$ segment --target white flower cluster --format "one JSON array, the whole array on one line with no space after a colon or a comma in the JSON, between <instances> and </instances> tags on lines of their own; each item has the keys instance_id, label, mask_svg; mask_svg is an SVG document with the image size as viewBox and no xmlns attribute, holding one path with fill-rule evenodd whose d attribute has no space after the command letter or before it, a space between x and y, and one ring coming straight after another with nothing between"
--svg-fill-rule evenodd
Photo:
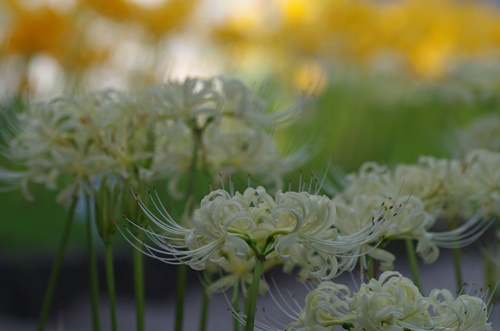
<instances>
[{"instance_id":1,"label":"white flower cluster","mask_svg":"<svg viewBox=\"0 0 500 331\"><path fill-rule=\"evenodd\" d=\"M358 173L347 175L344 181L344 188L334 199L338 214L351 216L338 217L335 226L345 232L353 231L367 224L367 215L371 215L382 205L387 213L394 213L393 208L404 206L399 214L382 235L387 239L418 239L417 251L426 263L433 263L439 257L439 247L453 248L468 245L477 239L488 227L490 216L498 217L500 213L500 154L483 150L473 150L462 160L451 160L422 157L417 164L400 164L393 170L372 162L364 164ZM381 238L377 238L364 250L371 250L370 255L381 262L384 268L390 268L394 259L392 254L378 247L374 249L370 248L379 242ZM438 219L449 220L453 218L457 222L457 227L444 232L434 232L430 230Z\"/></svg>"},{"instance_id":2,"label":"white flower cluster","mask_svg":"<svg viewBox=\"0 0 500 331\"><path fill-rule=\"evenodd\" d=\"M377 279L372 279L367 283L363 283L357 292L353 293L346 286L329 282L322 282L307 295L304 307L299 311L289 311L280 306L289 316L293 316L297 319L284 328L287 330L320 330L324 331L340 329L374 331L384 330L399 331L411 330L488 331L492 330L491 323L488 323L488 315L487 303L478 297L463 294L455 297L449 290L433 289L428 297L422 295L412 281L397 272L386 271ZM259 330L275 330L260 323Z\"/></svg>"},{"instance_id":3,"label":"white flower cluster","mask_svg":"<svg viewBox=\"0 0 500 331\"><path fill-rule=\"evenodd\" d=\"M494 113L488 113L479 117L466 127L460 129L458 133L457 132L458 143L455 141L453 146L450 146L452 150L456 151L460 153L465 153L474 149L482 148L497 152L500 152L500 116Z\"/></svg>"},{"instance_id":4,"label":"white flower cluster","mask_svg":"<svg viewBox=\"0 0 500 331\"><path fill-rule=\"evenodd\" d=\"M373 215L373 220L356 230L345 233L335 225L341 216L336 213L336 207L333 201L325 196L304 192L278 191L274 197L267 193L263 187L248 188L242 193L232 194L224 190L216 190L206 196L186 227L180 226L167 212L156 195L150 195L156 211L150 210L138 197L138 203L151 223L143 230L154 245L144 245L143 252L164 262L172 264L186 264L197 270L206 268L208 262L215 263L229 269L236 269L227 264L229 256L233 260L234 256L250 261L256 258L265 260L265 265L269 268L277 264L283 264L287 272L298 266L305 278L330 279L336 276L338 272L352 269L358 257L366 253L358 248L381 237L382 233L396 217L391 214L387 218L381 211ZM129 239L134 246L134 231L128 231ZM243 267L245 271L251 271L248 265ZM134 222L129 220L131 225L135 226Z\"/></svg>"},{"instance_id":5,"label":"white flower cluster","mask_svg":"<svg viewBox=\"0 0 500 331\"><path fill-rule=\"evenodd\" d=\"M70 183L59 197L64 200L78 189L86 186L85 182L97 176L108 175L126 179L132 187L136 187L138 182L148 182L154 179L171 178L175 188L175 181L190 168L195 156L199 161L197 166L214 175L221 173L230 175L238 171L262 176L264 181L278 181L283 173L290 170L307 157L303 152L283 158L269 132L275 126L295 119L304 104L303 100L284 111L273 112L274 101L261 98L242 83L236 80L215 77L207 79L187 79L182 82L171 82L150 87L133 95L110 91L86 95L57 98L45 103L36 103L19 112L6 112L2 114L9 129L2 132L6 143L0 150L3 156L12 162L14 170L0 169L0 181L5 183L3 190L21 186L27 197L31 196L28 187L29 182L43 183L52 188L67 182L61 177L70 177Z\"/></svg>"}]
</instances>

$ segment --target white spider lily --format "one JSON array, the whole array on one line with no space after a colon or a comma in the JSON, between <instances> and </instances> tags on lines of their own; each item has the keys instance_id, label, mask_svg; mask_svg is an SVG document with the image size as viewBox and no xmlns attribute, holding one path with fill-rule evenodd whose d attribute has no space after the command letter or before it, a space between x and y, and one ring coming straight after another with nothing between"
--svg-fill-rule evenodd
<instances>
[{"instance_id":1,"label":"white spider lily","mask_svg":"<svg viewBox=\"0 0 500 331\"><path fill-rule=\"evenodd\" d=\"M497 114L491 113L486 113L476 118L472 123L465 127L459 129L457 133L458 143L451 148L459 152L468 152L474 149L482 148L497 152L500 152L500 118Z\"/></svg>"},{"instance_id":2,"label":"white spider lily","mask_svg":"<svg viewBox=\"0 0 500 331\"><path fill-rule=\"evenodd\" d=\"M231 125L235 121L230 121L231 123L227 125L222 124L214 124L207 128L204 138L204 153L208 164L226 177L230 177L234 174L239 172L260 175L263 181L268 182L280 183L282 175L303 164L305 160L309 159L310 154L303 149L285 156L280 153L272 136L262 130L251 127L238 127L238 125Z\"/></svg>"},{"instance_id":3,"label":"white spider lily","mask_svg":"<svg viewBox=\"0 0 500 331\"><path fill-rule=\"evenodd\" d=\"M381 329L394 330L402 330L409 325L423 327L428 319L428 312L424 304L424 298L410 279L404 277L397 272L385 272L377 279L372 279L367 283L362 284L358 292L354 293L352 297L347 299L350 310L356 313L355 325L359 325L367 331L377 331Z\"/></svg>"},{"instance_id":4,"label":"white spider lily","mask_svg":"<svg viewBox=\"0 0 500 331\"><path fill-rule=\"evenodd\" d=\"M153 172L170 179L169 192L173 197L181 196L176 186L179 180L191 166L193 159L193 149L197 143L197 168L201 168L215 178L220 174L230 177L238 173L249 173L267 183L275 183L280 187L282 175L301 165L309 158L310 154L303 149L285 156L283 152L278 150L272 133L275 128L297 118L305 102L301 100L288 109L275 111L275 101L263 98L239 81L220 77L212 77L205 79L188 78L184 81L173 81L149 87L142 92L139 98L139 106L148 109L158 121L155 139L155 161L152 167Z\"/></svg>"},{"instance_id":5,"label":"white spider lily","mask_svg":"<svg viewBox=\"0 0 500 331\"><path fill-rule=\"evenodd\" d=\"M359 172L346 175L345 179L341 179L344 187L342 194L346 199L351 199L360 194L380 194L380 192L392 192L395 185L390 169L384 166L382 166L374 162L365 162L360 168Z\"/></svg>"},{"instance_id":6,"label":"white spider lily","mask_svg":"<svg viewBox=\"0 0 500 331\"><path fill-rule=\"evenodd\" d=\"M489 315L487 307L490 297L483 299L479 297L462 294L456 297L447 290L433 290L428 297L422 295L412 281L399 273L389 271L384 273L377 279L372 279L367 283L362 283L357 292L351 292L347 286L333 283L329 281L322 282L315 288L310 290L305 300L305 304L301 306L291 294L286 299L276 285L269 292L273 300L280 309L292 322L286 325L268 319L268 323L256 322L256 330L263 331L276 331L281 330L294 331L312 331L353 330L376 331L384 330L391 331L429 331L433 330L450 331L492 331L491 325L488 321ZM244 313L232 312L240 322L244 323Z\"/></svg>"},{"instance_id":7,"label":"white spider lily","mask_svg":"<svg viewBox=\"0 0 500 331\"><path fill-rule=\"evenodd\" d=\"M435 289L430 292L428 304L433 313L430 319L430 323L433 330L442 330L459 331L463 330L472 331L493 331L491 323L488 323L489 314L486 302L479 297L463 294L456 297L448 290L444 289Z\"/></svg>"},{"instance_id":8,"label":"white spider lily","mask_svg":"<svg viewBox=\"0 0 500 331\"><path fill-rule=\"evenodd\" d=\"M164 84L150 86L143 91L140 97L140 102L147 107L156 113L159 118L185 121L188 120L195 120L198 122L205 120L209 117L220 118L221 114L218 110L218 105L222 98L215 89L213 79L203 79L187 78L184 82L170 81Z\"/></svg>"},{"instance_id":9,"label":"white spider lily","mask_svg":"<svg viewBox=\"0 0 500 331\"><path fill-rule=\"evenodd\" d=\"M311 277L324 277L331 278L336 275L338 268L337 256L353 248L342 245L337 229L332 225L335 217L335 209L330 199L324 196L312 195L306 192L283 192L279 191L276 196L276 206L271 211L272 221L270 225L275 227L270 234L276 235L276 242L275 249L280 259L286 261L287 268L291 270L291 265L307 265Z\"/></svg>"},{"instance_id":10,"label":"white spider lily","mask_svg":"<svg viewBox=\"0 0 500 331\"><path fill-rule=\"evenodd\" d=\"M229 193L223 190L218 190L212 192L204 198L199 209L195 211L192 222L192 228L186 228L178 224L168 213L161 203L156 191L154 196L150 194L151 200L155 207L158 216L149 210L142 200L137 196L138 204L149 220L153 224L162 232L156 233L150 223L144 229L139 227L158 248L145 243L142 250L144 254L170 264L186 264L197 270L203 270L208 260L220 264L224 259L220 254L220 250L226 246L233 247L237 256L246 257L250 247L246 242L245 232L252 229L255 225L254 221L248 211L248 207L241 204L242 200L232 199ZM133 232L127 229L129 234L133 239L137 239ZM135 223L127 218L130 224L135 225ZM138 248L130 239L131 244Z\"/></svg>"},{"instance_id":11,"label":"white spider lily","mask_svg":"<svg viewBox=\"0 0 500 331\"><path fill-rule=\"evenodd\" d=\"M156 112L160 118L178 121L194 120L198 125L202 126L210 118L217 121L223 117L232 117L241 119L252 126L274 126L281 123L288 122L297 118L305 104L304 100L297 103L285 110L270 112L273 107L273 101L262 98L240 81L233 79L227 79L220 77L212 77L205 79L188 78L183 82L172 81L164 84L149 87L141 94L141 102Z\"/></svg>"},{"instance_id":12,"label":"white spider lily","mask_svg":"<svg viewBox=\"0 0 500 331\"><path fill-rule=\"evenodd\" d=\"M458 215L468 218L481 210L488 214L498 215L500 212L500 153L483 150L473 150L463 159L439 159L432 157L420 157L416 164L402 164L397 166L394 171L372 162L368 162L362 165L359 172L346 176L342 196L349 201L353 200L357 195L375 195L380 193L391 194L400 191L401 196L411 195L420 199L424 205L425 211L430 214L448 217Z\"/></svg>"},{"instance_id":13,"label":"white spider lily","mask_svg":"<svg viewBox=\"0 0 500 331\"><path fill-rule=\"evenodd\" d=\"M6 108L2 121L8 126L0 133L6 144L0 147L0 153L16 166L16 170L0 169L1 192L22 187L26 197L30 197L28 186L30 182L43 183L53 190L62 176L77 177L70 185L79 187L80 178L87 177L91 182L103 175L110 175L126 179L132 187L138 188L140 182L170 178L170 193L175 196L177 180L185 174L195 160L199 160L195 166L213 174L221 172L230 175L241 171L264 176L262 180L278 182L283 174L305 161L308 155L302 152L285 157L279 152L269 132L278 125L297 117L304 103L300 101L287 110L273 112L275 101L263 99L240 82L219 77L205 79L188 78L183 82L171 82L147 88L134 96L111 90L96 93L56 98L46 103L34 103L21 112ZM196 145L197 156L192 157Z\"/></svg>"},{"instance_id":14,"label":"white spider lily","mask_svg":"<svg viewBox=\"0 0 500 331\"><path fill-rule=\"evenodd\" d=\"M322 327L329 328L342 325L350 322L355 316L354 312L350 308L347 299L351 297L351 292L347 286L330 282L321 282L315 290L310 292L306 297L305 301L305 305L299 316L299 322L290 324L289 327L296 325L317 325Z\"/></svg>"},{"instance_id":15,"label":"white spider lily","mask_svg":"<svg viewBox=\"0 0 500 331\"><path fill-rule=\"evenodd\" d=\"M382 249L376 246L384 239L403 238L414 236L424 231L425 227L429 226L430 219L423 209L419 202L418 198L412 196L401 198L387 198L379 194L366 195L361 194L354 197L351 201L347 201L341 196L335 198L334 202L336 206L337 214L334 225L342 234L355 234L370 225L379 222L380 228L370 236L370 240L358 245L351 256L343 259L344 269L351 270L355 267L358 262L361 262L362 267L366 267L366 258L362 255L366 254L382 263L381 267L386 270L392 269L395 256L389 252ZM357 258L360 257L361 261Z\"/></svg>"},{"instance_id":16,"label":"white spider lily","mask_svg":"<svg viewBox=\"0 0 500 331\"><path fill-rule=\"evenodd\" d=\"M327 279L335 277L339 269L338 258L356 257L366 253L357 251L359 246L379 238L381 233L390 221L374 220L355 233L341 234L334 226L335 206L329 198L305 192L278 192L275 198L269 195L263 187L245 189L244 193L231 194L224 190L213 191L203 199L200 206L194 213L187 227L181 226L172 218L161 204L157 195L151 195L151 200L155 208L154 213L137 197L139 205L149 220L149 225L142 229L129 220L132 225L143 231L154 245L144 244L143 252L164 262L174 264L186 264L195 269L204 269L207 261L221 264L224 260L224 247L232 247L236 256L247 260L250 251L262 260L275 253L277 258L283 261L288 269L298 266L304 269L309 277ZM129 229L127 237L131 243L138 238Z\"/></svg>"},{"instance_id":17,"label":"white spider lily","mask_svg":"<svg viewBox=\"0 0 500 331\"><path fill-rule=\"evenodd\" d=\"M283 192L279 191L276 196L276 204L271 213L275 228L271 231L271 235L277 235L275 248L279 257L285 261L285 270L289 271L296 265L303 269L302 277L309 278L330 279L336 276L339 270L344 271L352 266L339 260L348 259L352 260L370 251L359 251L359 247L378 240L386 227L390 224L394 217L387 220L382 217L367 223L357 231L345 233L336 228L336 206L329 198L304 192Z\"/></svg>"},{"instance_id":18,"label":"white spider lily","mask_svg":"<svg viewBox=\"0 0 500 331\"><path fill-rule=\"evenodd\" d=\"M84 134L79 134L83 128L83 124L75 120L75 116L70 108L66 107L66 99L59 98L46 103L38 103L18 113L8 113L2 114L8 124L11 136L6 145L1 147L0 153L18 167L21 170L0 169L0 180L6 184L0 190L9 190L21 187L26 198L33 199L29 189L29 182L43 183L52 190L58 187L59 178L65 176L72 176L72 181L58 197L59 202L65 203L69 201L68 197L72 195L81 188L86 188L84 178L94 175L101 169L101 165L88 157L93 151L89 144L89 138Z\"/></svg>"},{"instance_id":19,"label":"white spider lily","mask_svg":"<svg viewBox=\"0 0 500 331\"><path fill-rule=\"evenodd\" d=\"M404 194L411 192L411 194L419 197L424 204L427 212L434 215L441 211L443 205L450 204L450 184L453 178L458 178L456 170L460 169L458 166L460 162L453 160L443 160L430 157L420 157L416 164L406 164L398 165L394 171L394 178L396 183L404 183L403 191L407 191Z\"/></svg>"},{"instance_id":20,"label":"white spider lily","mask_svg":"<svg viewBox=\"0 0 500 331\"><path fill-rule=\"evenodd\" d=\"M462 180L462 191L466 191L469 202L475 207L479 206L487 216L489 214L498 217L500 214L500 153L478 149L468 153L464 161L465 173L465 184Z\"/></svg>"},{"instance_id":21,"label":"white spider lily","mask_svg":"<svg viewBox=\"0 0 500 331\"><path fill-rule=\"evenodd\" d=\"M381 198L380 193L393 194L399 190L401 195L408 198L406 205L396 220L387 230L384 238L418 239L417 251L426 263L433 263L439 257L439 247L448 248L457 248L466 246L478 239L492 223L486 218L500 213L500 183L500 154L481 150L476 150L469 153L464 160L449 160L430 157L421 157L416 165L398 165L393 173L389 169L370 162L364 164L358 173L348 175L345 189L340 194L337 211L339 223L345 219L345 225L337 224L337 228L348 230L352 223L347 220L354 219L353 231L366 221L366 215ZM435 232L429 231L438 218L446 220L451 219L470 219L449 232ZM392 266L390 254L381 255L381 250L371 254L383 263L384 268ZM348 214L352 217L341 217Z\"/></svg>"},{"instance_id":22,"label":"white spider lily","mask_svg":"<svg viewBox=\"0 0 500 331\"><path fill-rule=\"evenodd\" d=\"M418 198L424 204L425 212L434 215L441 211L443 205L448 204L451 196L449 191L451 186L450 181L454 178L459 178L456 174L461 169L459 161L442 160L429 157L420 157L417 164L400 164L393 170L373 162L367 162L361 166L359 172L347 175L342 196L349 201L360 195L376 196L382 193L389 195L410 196Z\"/></svg>"},{"instance_id":23,"label":"white spider lily","mask_svg":"<svg viewBox=\"0 0 500 331\"><path fill-rule=\"evenodd\" d=\"M224 110L237 114L249 122L259 126L268 126L272 123L273 126L278 125L286 125L291 122L296 121L298 117L308 102L307 98L303 98L286 109L278 111L272 111L275 106L276 102L274 95L275 94L272 87L264 85L262 89L267 95L271 95L270 100L267 100L260 96L254 93L240 81L233 79L222 80L222 88L226 97L222 106Z\"/></svg>"}]
</instances>

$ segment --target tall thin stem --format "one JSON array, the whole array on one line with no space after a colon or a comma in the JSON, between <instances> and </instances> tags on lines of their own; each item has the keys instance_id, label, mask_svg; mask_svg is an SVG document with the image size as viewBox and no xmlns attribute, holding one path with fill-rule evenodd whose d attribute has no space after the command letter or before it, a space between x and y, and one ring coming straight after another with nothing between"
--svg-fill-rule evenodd
<instances>
[{"instance_id":1,"label":"tall thin stem","mask_svg":"<svg viewBox=\"0 0 500 331\"><path fill-rule=\"evenodd\" d=\"M144 262L143 247L142 249L143 231L136 230L135 235L139 242L137 245L139 249L133 249L133 274L134 292L136 316L136 331L145 331L145 303ZM135 215L136 223L138 226L142 226L143 215L139 206L140 205L136 205ZM142 188L139 186L139 192L142 192Z\"/></svg>"},{"instance_id":2,"label":"tall thin stem","mask_svg":"<svg viewBox=\"0 0 500 331\"><path fill-rule=\"evenodd\" d=\"M484 264L484 270L486 285L488 288L488 292L492 290L492 295L490 299L487 303L488 312L491 310L494 303L494 298L498 297L498 293L497 286L498 282L496 278L498 274L498 267L494 263L491 256L485 256L483 260Z\"/></svg>"},{"instance_id":3,"label":"tall thin stem","mask_svg":"<svg viewBox=\"0 0 500 331\"><path fill-rule=\"evenodd\" d=\"M87 249L89 261L89 276L91 291L91 301L92 323L94 331L99 331L101 328L100 322L99 305L99 291L98 276L97 257L95 249L93 242L92 225L92 212L90 200L90 196L87 196L85 200L86 208L86 239Z\"/></svg>"},{"instance_id":4,"label":"tall thin stem","mask_svg":"<svg viewBox=\"0 0 500 331\"><path fill-rule=\"evenodd\" d=\"M375 272L375 267L374 263L375 263L374 259L370 256L367 256L367 266L368 280L369 280L376 277Z\"/></svg>"},{"instance_id":5,"label":"tall thin stem","mask_svg":"<svg viewBox=\"0 0 500 331\"><path fill-rule=\"evenodd\" d=\"M461 264L461 254L459 246L454 248L452 248L452 258L454 269L455 278L457 291L460 291L462 288L464 283L463 280ZM457 228L458 226L458 222L456 218L452 217L450 222L450 226L452 230Z\"/></svg>"},{"instance_id":6,"label":"tall thin stem","mask_svg":"<svg viewBox=\"0 0 500 331\"><path fill-rule=\"evenodd\" d=\"M461 268L461 255L460 248L452 248L452 252L454 271L455 275L456 285L457 291L460 291L462 288L464 283Z\"/></svg>"},{"instance_id":7,"label":"tall thin stem","mask_svg":"<svg viewBox=\"0 0 500 331\"><path fill-rule=\"evenodd\" d=\"M46 291L44 295L40 316L38 327L37 331L41 331L45 329L45 326L52 303L54 294L56 287L61 266L63 257L66 249L73 222L76 205L78 198L77 194L74 194L69 208L66 221L62 236L60 240L54 263L51 272L49 280Z\"/></svg>"},{"instance_id":8,"label":"tall thin stem","mask_svg":"<svg viewBox=\"0 0 500 331\"><path fill-rule=\"evenodd\" d=\"M253 331L254 329L256 313L256 309L259 292L260 283L261 279L264 262L262 258L257 257L254 269L252 283L250 287L250 290L246 299L247 300L246 307L246 322L245 331Z\"/></svg>"},{"instance_id":9,"label":"tall thin stem","mask_svg":"<svg viewBox=\"0 0 500 331\"><path fill-rule=\"evenodd\" d=\"M233 288L232 301L231 299L232 307L232 308L234 312L238 312L239 310L239 290L238 283L236 283ZM238 319L237 318L233 318L233 331L239 331L240 329L240 323Z\"/></svg>"},{"instance_id":10,"label":"tall thin stem","mask_svg":"<svg viewBox=\"0 0 500 331\"><path fill-rule=\"evenodd\" d=\"M201 149L202 137L202 133L203 133L202 129L196 128L193 131L193 137L194 141L192 158L190 166L189 175L188 188L187 186L186 198L189 199L195 192L196 174L198 163L198 157L200 147Z\"/></svg>"},{"instance_id":11,"label":"tall thin stem","mask_svg":"<svg viewBox=\"0 0 500 331\"><path fill-rule=\"evenodd\" d=\"M189 174L188 184L186 194L186 201L188 210L184 213L190 215L193 204L190 201L194 195L196 179L196 175L198 160L198 152L200 148L203 130L193 126L193 150ZM174 331L183 331L183 324L184 306L186 286L187 269L187 265L179 265L177 277L176 298L176 307ZM200 329L204 328L204 326L200 325ZM201 322L206 323L206 321L201 320ZM206 304L208 308L208 302Z\"/></svg>"},{"instance_id":12,"label":"tall thin stem","mask_svg":"<svg viewBox=\"0 0 500 331\"><path fill-rule=\"evenodd\" d=\"M135 249L133 252L133 263L134 285L134 290L136 313L136 331L144 331L145 329L144 303L145 302L144 295L144 260L143 253L139 250ZM140 230L136 235L137 237L141 236Z\"/></svg>"},{"instance_id":13,"label":"tall thin stem","mask_svg":"<svg viewBox=\"0 0 500 331\"><path fill-rule=\"evenodd\" d=\"M412 275L415 286L419 289L420 293L423 293L422 288L422 287L418 265L416 254L414 246L413 239L409 238L405 239L405 244L407 255L408 260L409 262Z\"/></svg>"},{"instance_id":14,"label":"tall thin stem","mask_svg":"<svg viewBox=\"0 0 500 331\"><path fill-rule=\"evenodd\" d=\"M105 243L105 259L106 275L108 295L109 305L110 309L111 331L117 331L116 306L116 299L115 288L114 275L113 256L112 243Z\"/></svg>"},{"instance_id":15,"label":"tall thin stem","mask_svg":"<svg viewBox=\"0 0 500 331\"><path fill-rule=\"evenodd\" d=\"M174 327L175 331L183 331L183 326L184 298L186 286L187 266L181 263L178 268L177 276L176 289L176 294L175 319L175 323Z\"/></svg>"},{"instance_id":16,"label":"tall thin stem","mask_svg":"<svg viewBox=\"0 0 500 331\"><path fill-rule=\"evenodd\" d=\"M202 331L206 331L207 328L208 314L210 299L210 295L206 289L205 286L202 291L202 300L200 316L199 330ZM211 280L211 275L206 269L203 273L205 283L209 283Z\"/></svg>"}]
</instances>

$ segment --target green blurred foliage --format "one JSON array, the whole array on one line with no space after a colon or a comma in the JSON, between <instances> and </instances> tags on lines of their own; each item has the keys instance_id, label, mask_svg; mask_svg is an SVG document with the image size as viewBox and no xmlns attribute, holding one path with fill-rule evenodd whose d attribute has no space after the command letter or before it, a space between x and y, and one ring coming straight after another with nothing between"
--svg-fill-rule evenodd
<instances>
[{"instance_id":1,"label":"green blurred foliage","mask_svg":"<svg viewBox=\"0 0 500 331\"><path fill-rule=\"evenodd\" d=\"M57 192L48 192L44 187L37 186L33 188L33 192L36 197L35 201L26 201L20 191L2 193L0 197L0 208L2 216L0 223L0 251L4 254L12 255L28 253L36 249L37 253L52 252L58 244L59 239L62 233L66 216L66 210L60 205L56 203ZM75 249L82 246L84 242L84 229L83 214L80 212L75 223L70 241L70 249ZM83 212L83 205L79 209Z\"/></svg>"},{"instance_id":2,"label":"green blurred foliage","mask_svg":"<svg viewBox=\"0 0 500 331\"><path fill-rule=\"evenodd\" d=\"M499 112L500 98L495 95L484 97L473 91L450 91L444 88L447 85L412 83L378 79L368 76L361 76L354 79L338 80L330 84L324 92L318 97L315 116L306 123L302 122L296 129L304 136L309 136L320 152L310 162L311 166L325 168L330 157L334 166L339 167L344 171L355 171L363 162L370 161L391 165L398 163L415 163L420 155L430 155L440 157L454 157L455 134L459 129L481 114L488 112Z\"/></svg>"}]
</instances>

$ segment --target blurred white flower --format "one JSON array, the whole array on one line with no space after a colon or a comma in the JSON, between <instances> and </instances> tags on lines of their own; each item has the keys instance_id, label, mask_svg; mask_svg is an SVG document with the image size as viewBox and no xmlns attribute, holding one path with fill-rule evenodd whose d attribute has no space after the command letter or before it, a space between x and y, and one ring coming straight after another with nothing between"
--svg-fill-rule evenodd
<instances>
[{"instance_id":1,"label":"blurred white flower","mask_svg":"<svg viewBox=\"0 0 500 331\"><path fill-rule=\"evenodd\" d=\"M0 150L3 156L11 161L15 170L0 168L0 179L5 185L0 188L3 191L22 187L26 196L32 198L27 185L31 182L42 183L52 189L69 181L60 198L65 201L69 191L76 190L104 175L125 179L135 189L154 180L169 179L171 196L177 196L179 179L194 166L196 171L200 170L215 176L220 173L231 175L240 172L261 176L263 181L279 183L283 174L306 161L309 155L302 152L285 157L279 151L271 135L272 128L298 117L305 102L301 100L285 111L274 111L275 101L262 99L241 82L220 77L206 79L188 78L182 82L173 81L150 87L138 92L127 94L112 90L95 93L56 98L48 102L33 103L21 111L7 109L1 114L7 126L2 135L5 143Z\"/></svg>"},{"instance_id":2,"label":"blurred white flower","mask_svg":"<svg viewBox=\"0 0 500 331\"><path fill-rule=\"evenodd\" d=\"M384 166L382 166L374 162L365 162L360 168L358 172L346 175L344 179L341 179L343 186L342 195L347 199L353 199L355 196L360 195L380 194L384 191L387 195L393 193L394 187L396 186L390 169Z\"/></svg>"},{"instance_id":3,"label":"blurred white flower","mask_svg":"<svg viewBox=\"0 0 500 331\"><path fill-rule=\"evenodd\" d=\"M438 213L442 212L444 207L450 204L449 188L450 182L453 178L451 171L457 169L456 164L459 162L442 159L438 159L431 157L420 157L416 164L401 164L397 166L394 171L394 175L395 183L402 185L404 194L409 194L419 197L424 204L426 211L433 215L437 215Z\"/></svg>"},{"instance_id":4,"label":"blurred white flower","mask_svg":"<svg viewBox=\"0 0 500 331\"><path fill-rule=\"evenodd\" d=\"M85 178L94 174L100 170L100 165L87 157L93 151L89 146L89 138L84 134L80 134L83 124L75 120L72 110L66 106L66 99L55 99L47 103L37 103L18 112L6 112L2 114L8 124L7 128L10 132L10 136L1 149L1 154L12 163L17 170L0 169L0 180L6 184L2 189L6 190L21 187L25 196L29 199L33 198L29 189L29 183L32 182L45 184L48 188L55 189L61 184L60 178L67 176L71 177L70 183L59 197L60 202L67 203L67 197L77 192L81 187L85 186Z\"/></svg>"},{"instance_id":5,"label":"blurred white flower","mask_svg":"<svg viewBox=\"0 0 500 331\"><path fill-rule=\"evenodd\" d=\"M456 135L458 139L458 143L451 148L463 154L465 154L475 149L486 149L495 152L500 152L500 116L492 113L487 113L487 114L480 116L467 126L459 130Z\"/></svg>"},{"instance_id":6,"label":"blurred white flower","mask_svg":"<svg viewBox=\"0 0 500 331\"><path fill-rule=\"evenodd\" d=\"M275 111L275 100L267 100L257 94L239 80L220 77L212 77L207 79L188 78L183 81L170 81L164 84L154 85L144 90L140 97L141 104L149 108L157 114L160 119L169 119L175 121L193 121L198 127L203 127L207 121L220 121L223 117L240 119L245 123L253 127L265 126L270 127L296 119L307 101L304 99L283 110Z\"/></svg>"},{"instance_id":7,"label":"blurred white flower","mask_svg":"<svg viewBox=\"0 0 500 331\"><path fill-rule=\"evenodd\" d=\"M463 163L464 175L459 187L462 191L466 192L471 210L467 216L480 209L485 215L492 215L496 217L500 216L500 152L494 152L481 149L477 149L469 152L466 156Z\"/></svg>"},{"instance_id":8,"label":"blurred white flower","mask_svg":"<svg viewBox=\"0 0 500 331\"><path fill-rule=\"evenodd\" d=\"M368 222L370 217L380 205L385 205L388 213L404 204L404 208L397 211L398 216L382 235L387 239L413 239L418 241L417 251L426 263L435 262L439 255L439 248L457 248L466 246L477 240L488 228L492 222L489 218L500 213L500 154L481 150L475 150L470 152L464 160L456 159L439 159L431 157L421 157L416 165L399 164L394 171L372 162L365 163L358 173L347 175L344 183L345 187L336 198L338 217L336 226L344 232L354 231ZM381 247L368 254L381 262L383 269L389 269L394 259L389 252L384 252ZM449 231L431 231L437 220L448 222ZM398 203L383 201L388 196L398 196ZM369 245L374 246L375 241Z\"/></svg>"},{"instance_id":9,"label":"blurred white flower","mask_svg":"<svg viewBox=\"0 0 500 331\"><path fill-rule=\"evenodd\" d=\"M229 124L214 125L207 129L204 139L204 149L203 151L206 156L206 162L212 170L222 174L226 177L230 177L239 172L259 176L260 180L264 182L274 183L277 187L281 186L281 182L283 174L287 173L301 165L310 158L310 154L305 152L305 149L300 149L295 153L288 155L284 155L279 150L272 136L264 131L253 127L243 127L236 125L231 121L233 125Z\"/></svg>"}]
</instances>

